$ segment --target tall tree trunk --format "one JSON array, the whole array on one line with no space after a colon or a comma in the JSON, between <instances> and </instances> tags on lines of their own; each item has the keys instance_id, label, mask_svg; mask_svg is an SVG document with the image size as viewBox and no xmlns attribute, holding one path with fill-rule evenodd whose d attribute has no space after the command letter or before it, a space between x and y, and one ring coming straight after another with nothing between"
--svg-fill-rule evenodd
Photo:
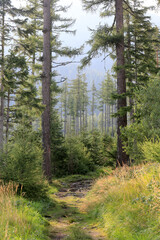
<instances>
[{"instance_id":1,"label":"tall tree trunk","mask_svg":"<svg viewBox=\"0 0 160 240\"><path fill-rule=\"evenodd\" d=\"M65 90L64 95L65 93L64 99L65 97L64 102L64 138L66 136L67 132L67 87L65 82Z\"/></svg>"},{"instance_id":2,"label":"tall tree trunk","mask_svg":"<svg viewBox=\"0 0 160 240\"><path fill-rule=\"evenodd\" d=\"M81 100L82 102L81 97L82 97L81 94L81 86L82 88L81 84L81 80L79 77L78 82L78 94L79 108L79 132L83 131L82 130L82 103Z\"/></svg>"},{"instance_id":3,"label":"tall tree trunk","mask_svg":"<svg viewBox=\"0 0 160 240\"><path fill-rule=\"evenodd\" d=\"M85 128L88 132L88 114L87 109L86 107L85 114Z\"/></svg>"},{"instance_id":4,"label":"tall tree trunk","mask_svg":"<svg viewBox=\"0 0 160 240\"><path fill-rule=\"evenodd\" d=\"M6 121L6 145L8 141L9 125L9 121L10 115L9 117L10 109L10 91L8 91L7 100L7 108Z\"/></svg>"},{"instance_id":5,"label":"tall tree trunk","mask_svg":"<svg viewBox=\"0 0 160 240\"><path fill-rule=\"evenodd\" d=\"M114 120L113 116L114 112L114 106L112 102L112 137L114 137Z\"/></svg>"},{"instance_id":6,"label":"tall tree trunk","mask_svg":"<svg viewBox=\"0 0 160 240\"><path fill-rule=\"evenodd\" d=\"M80 134L79 133L79 118L78 113L77 111L76 120L76 135Z\"/></svg>"},{"instance_id":7,"label":"tall tree trunk","mask_svg":"<svg viewBox=\"0 0 160 240\"><path fill-rule=\"evenodd\" d=\"M110 121L110 104L108 102L107 107L107 132L109 136Z\"/></svg>"},{"instance_id":8,"label":"tall tree trunk","mask_svg":"<svg viewBox=\"0 0 160 240\"><path fill-rule=\"evenodd\" d=\"M117 117L114 118L114 124L116 130L117 128ZM117 113L117 103L115 103L114 108L114 114Z\"/></svg>"},{"instance_id":9,"label":"tall tree trunk","mask_svg":"<svg viewBox=\"0 0 160 240\"><path fill-rule=\"evenodd\" d=\"M2 19L2 25L1 46L1 68L0 85L0 90L2 95L1 96L1 100L0 104L1 102L0 111L0 151L3 151L3 136L4 120L4 98L3 94L4 90L3 84L4 72L4 52L5 36L5 4L3 0L3 4Z\"/></svg>"},{"instance_id":10,"label":"tall tree trunk","mask_svg":"<svg viewBox=\"0 0 160 240\"><path fill-rule=\"evenodd\" d=\"M117 34L121 34L122 36L118 43L116 45L117 66L117 91L119 95L127 93L126 92L126 83L125 74L124 63L125 65L124 56L124 46L123 19L123 0L116 0L116 5L115 3L116 11L116 28ZM127 114L125 113L122 115L118 115L117 124L117 134L118 138L117 143L117 165L124 166L122 165L127 164L128 160L128 156L126 154L123 149L123 145L121 137L121 128L125 128L123 127L127 126ZM126 97L120 97L122 98L118 98L118 112L121 108L126 107Z\"/></svg>"},{"instance_id":11,"label":"tall tree trunk","mask_svg":"<svg viewBox=\"0 0 160 240\"><path fill-rule=\"evenodd\" d=\"M107 122L107 104L105 102L105 133L106 135L106 131L108 135Z\"/></svg>"},{"instance_id":12,"label":"tall tree trunk","mask_svg":"<svg viewBox=\"0 0 160 240\"><path fill-rule=\"evenodd\" d=\"M92 92L92 132L94 129L94 123L95 125L94 120L94 106L95 102L93 101L95 101L94 96L94 92ZM93 89L93 91L94 91L94 90Z\"/></svg>"},{"instance_id":13,"label":"tall tree trunk","mask_svg":"<svg viewBox=\"0 0 160 240\"><path fill-rule=\"evenodd\" d=\"M104 112L104 104L102 104L102 116L101 129L102 135L103 133L103 127L104 129L103 124Z\"/></svg>"},{"instance_id":14,"label":"tall tree trunk","mask_svg":"<svg viewBox=\"0 0 160 240\"><path fill-rule=\"evenodd\" d=\"M42 127L43 141L44 155L44 159L43 166L44 174L49 181L51 180L51 156L50 135L50 101L51 103L50 97L50 93L51 73L51 23L50 0L44 0L43 3L43 16L44 20L43 33L43 64L42 85L42 90L43 104L46 106L42 115Z\"/></svg>"},{"instance_id":15,"label":"tall tree trunk","mask_svg":"<svg viewBox=\"0 0 160 240\"><path fill-rule=\"evenodd\" d=\"M127 59L128 65L130 65L130 67L132 63L131 62L131 35L130 30L131 32L130 21L130 15L131 14L127 13L127 30L128 28L127 33L128 42L127 45L128 43ZM129 98L129 106L133 108L131 109L130 114L130 122L133 122L134 111L133 106L134 103L133 98L131 95ZM132 86L132 78L131 75L128 79L129 84L130 82L131 88ZM129 1L126 2L129 4Z\"/></svg>"}]
</instances>

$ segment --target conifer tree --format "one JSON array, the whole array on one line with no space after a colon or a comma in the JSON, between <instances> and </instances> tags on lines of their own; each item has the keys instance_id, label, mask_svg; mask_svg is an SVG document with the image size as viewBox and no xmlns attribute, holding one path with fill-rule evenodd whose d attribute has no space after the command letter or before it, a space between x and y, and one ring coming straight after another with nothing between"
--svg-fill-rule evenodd
<instances>
[{"instance_id":1,"label":"conifer tree","mask_svg":"<svg viewBox=\"0 0 160 240\"><path fill-rule=\"evenodd\" d=\"M92 83L92 87L91 92L92 90L91 105L91 115L92 121L91 119L92 122L91 124L92 128L91 126L92 132L95 128L95 116L96 102L96 89L94 81Z\"/></svg>"},{"instance_id":2,"label":"conifer tree","mask_svg":"<svg viewBox=\"0 0 160 240\"><path fill-rule=\"evenodd\" d=\"M62 65L67 63L57 63L56 60L57 56L61 55L66 55L70 57L75 54L79 53L79 50L77 50L61 46L61 42L58 38L61 32L73 32L68 30L68 27L72 25L75 22L71 19L61 18L59 14L60 10L62 12L67 10L67 7L58 6L59 1L55 1L51 0L50 2L46 1L42 3L41 1L33 0L28 0L26 6L18 11L21 17L22 15L21 20L17 19L17 24L19 24L18 32L19 36L17 48L21 54L27 53L28 58L28 62L30 70L30 82L35 86L40 79L40 73L42 77L42 91L43 99L46 98L43 102L47 107L47 111L48 115L46 125L44 122L44 113L41 121L43 122L42 126L48 128L46 131L48 132L43 139L47 137L49 133L49 113L51 106L49 107L50 103L50 99L49 94L51 91L56 92L57 90L56 84L52 84L51 88L51 82L55 83L55 76L57 75L55 71L53 71L55 67ZM48 74L51 74L48 78L48 86L45 87L44 86L46 82L45 78L44 69L44 62L47 62L45 57L49 58L48 54L49 52L45 55L44 47L46 46L45 39L44 40L41 32L43 23L43 13L45 13L46 5L48 3L50 7L50 24L48 32L48 38L50 34L50 40L48 40L47 44L50 45L50 59L47 60L51 63L50 64L46 64L46 68L50 66L50 70L48 70ZM44 140L45 142L48 141L47 146L45 152L48 152L48 160L46 160L48 163L50 165L50 159L49 161L50 152L49 154L50 149L49 144L50 141L48 137L48 140ZM48 179L50 174L50 166L47 167L47 169L44 169L44 172ZM46 29L43 28L43 35L47 36ZM44 14L47 19L49 14ZM48 88L48 95L46 91L46 87ZM42 61L43 63L43 72L42 69ZM44 167L47 164L47 163L44 163ZM23 16L27 17L25 20ZM45 133L45 131L42 132Z\"/></svg>"},{"instance_id":3,"label":"conifer tree","mask_svg":"<svg viewBox=\"0 0 160 240\"><path fill-rule=\"evenodd\" d=\"M100 0L101 1L95 0L81 0L84 4L85 9L90 9L92 10L98 6L102 5L102 11L101 15L104 16L114 16L113 23L111 27L106 26L108 25L101 26L93 32L92 38L89 42L91 45L91 49L88 53L87 57L83 59L82 63L83 65L88 64L95 55L100 51L108 50L108 47L113 47L113 45L116 50L117 66L117 92L119 96L118 98L117 117L117 133L118 137L117 146L118 151L117 152L117 164L122 166L128 162L128 158L126 154L123 149L123 145L121 137L121 128L124 128L127 124L127 116L125 108L127 107L126 98L126 83L125 72L124 49L124 31L123 12L124 14L123 5L123 0L108 1ZM114 27L116 23L116 28Z\"/></svg>"},{"instance_id":4,"label":"conifer tree","mask_svg":"<svg viewBox=\"0 0 160 240\"><path fill-rule=\"evenodd\" d=\"M108 71L105 78L103 82L102 80L100 91L99 89L100 108L102 113L102 127L104 122L104 129L105 133L109 134L109 129L111 125L110 117L111 115L111 107L112 109L112 116L113 114L113 106L116 100L112 99L112 94L114 94L116 90L114 86L114 83L109 72ZM112 136L113 134L113 118L112 120ZM103 115L105 116L103 122Z\"/></svg>"},{"instance_id":5,"label":"conifer tree","mask_svg":"<svg viewBox=\"0 0 160 240\"><path fill-rule=\"evenodd\" d=\"M151 74L155 74L158 70L156 65L155 56L155 43L158 42L156 32L156 28L152 26L150 22L150 18L146 14L147 8L142 8L138 0L133 0L133 11L131 11L131 7L128 2L126 9L126 19L125 23L127 28L127 33L125 39L125 48L126 68L126 72L128 91L130 107L130 118L134 120L134 90L138 91L147 84Z\"/></svg>"},{"instance_id":6,"label":"conifer tree","mask_svg":"<svg viewBox=\"0 0 160 240\"><path fill-rule=\"evenodd\" d=\"M43 140L44 156L44 160L43 165L44 173L48 180L51 180L51 152L50 131L50 112L51 104L50 106L51 99L50 95L51 75L51 12L50 7L51 9L51 4L50 0L44 0L43 5L43 18L44 22L43 27L43 63L42 84L42 93L43 103L45 107L44 111L42 115L42 130Z\"/></svg>"},{"instance_id":7,"label":"conifer tree","mask_svg":"<svg viewBox=\"0 0 160 240\"><path fill-rule=\"evenodd\" d=\"M10 39L9 38L10 27L7 21L7 17L6 14L11 14L11 1L9 0L3 0L1 1L0 2L0 28L1 32L0 39L1 46L0 53L0 89L1 93L0 100L0 150L3 150L3 143L4 125L4 100L5 102L4 95L4 73L5 55L5 48Z\"/></svg>"}]
</instances>

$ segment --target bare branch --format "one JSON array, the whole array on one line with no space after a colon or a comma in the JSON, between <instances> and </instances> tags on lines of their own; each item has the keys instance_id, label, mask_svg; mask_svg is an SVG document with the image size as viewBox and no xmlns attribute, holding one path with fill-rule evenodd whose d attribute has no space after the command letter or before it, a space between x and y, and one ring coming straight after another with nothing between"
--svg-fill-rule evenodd
<instances>
[{"instance_id":1,"label":"bare branch","mask_svg":"<svg viewBox=\"0 0 160 240\"><path fill-rule=\"evenodd\" d=\"M76 63L77 64L78 63L79 64L81 62L69 61L68 62L64 62L56 63L58 62L54 62L52 63L56 65L57 66L52 66L52 68L57 68L63 66L65 66L69 64Z\"/></svg>"}]
</instances>

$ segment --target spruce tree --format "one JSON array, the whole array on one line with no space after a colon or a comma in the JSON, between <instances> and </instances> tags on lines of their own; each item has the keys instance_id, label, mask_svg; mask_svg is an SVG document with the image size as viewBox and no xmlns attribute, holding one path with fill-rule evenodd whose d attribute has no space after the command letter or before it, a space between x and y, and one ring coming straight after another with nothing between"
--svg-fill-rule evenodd
<instances>
[{"instance_id":1,"label":"spruce tree","mask_svg":"<svg viewBox=\"0 0 160 240\"><path fill-rule=\"evenodd\" d=\"M82 63L83 65L88 64L95 55L100 51L108 50L108 47L114 47L116 51L117 65L117 92L119 96L117 102L118 102L117 113L117 133L118 137L117 146L117 165L122 165L128 163L128 157L123 149L123 145L121 137L121 128L127 127L127 114L125 110L127 106L126 99L126 82L125 71L124 48L124 31L123 12L124 14L123 5L123 0L108 1L100 0L101 1L95 0L81 0L84 4L85 9L93 9L101 5L102 7L102 11L101 15L104 16L114 16L113 23L111 27L106 26L108 25L101 26L96 30L92 33L92 38L89 42L91 45L91 49L88 53L87 57L83 59Z\"/></svg>"},{"instance_id":2,"label":"spruce tree","mask_svg":"<svg viewBox=\"0 0 160 240\"><path fill-rule=\"evenodd\" d=\"M126 7L126 19L125 24L127 28L125 40L125 49L126 67L127 89L129 98L130 110L130 117L131 121L134 120L134 114L135 110L134 101L134 92L138 90L138 91L145 86L146 86L151 74L156 74L158 70L156 65L155 56L156 55L155 50L155 45L158 41L156 31L156 27L153 27L150 22L150 18L146 14L147 8L142 8L138 0L133 0L133 11L131 11L131 8L128 4Z\"/></svg>"},{"instance_id":3,"label":"spruce tree","mask_svg":"<svg viewBox=\"0 0 160 240\"><path fill-rule=\"evenodd\" d=\"M0 30L1 28L0 41L1 45L0 52L0 89L1 93L0 100L0 149L2 152L3 148L3 143L4 125L4 100L5 102L4 95L4 73L5 55L5 48L10 41L11 40L9 37L9 33L11 29L11 28L8 23L7 18L8 17L7 14L11 14L11 8L12 8L10 0L3 0L1 1L0 2Z\"/></svg>"},{"instance_id":4,"label":"spruce tree","mask_svg":"<svg viewBox=\"0 0 160 240\"><path fill-rule=\"evenodd\" d=\"M51 4L50 0L44 0L43 5L43 18L44 22L43 27L43 63L42 84L42 93L43 103L45 107L45 108L42 115L42 134L43 138L44 158L43 167L44 173L48 180L51 180L51 152L50 131L50 110L51 106L50 105L51 99L50 94L51 74L51 12L50 7L51 9Z\"/></svg>"}]
</instances>

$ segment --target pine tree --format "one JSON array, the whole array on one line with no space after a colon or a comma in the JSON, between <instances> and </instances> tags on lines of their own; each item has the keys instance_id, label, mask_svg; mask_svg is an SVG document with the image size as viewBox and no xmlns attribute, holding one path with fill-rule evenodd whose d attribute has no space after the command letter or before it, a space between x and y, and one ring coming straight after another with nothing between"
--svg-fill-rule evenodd
<instances>
[{"instance_id":1,"label":"pine tree","mask_svg":"<svg viewBox=\"0 0 160 240\"><path fill-rule=\"evenodd\" d=\"M123 19L123 1L121 0L116 0L115 4L116 14L115 13L116 19L116 32L121 35L120 41L116 43L116 47L117 67L117 92L119 96L124 95L123 97L119 98L118 99L118 105L117 110L120 111L127 106L125 94L126 92L126 83L125 72L124 45L124 35L123 30L124 26ZM123 166L123 164L127 164L128 160L128 157L125 152L123 148L123 143L121 137L121 128L123 128L127 126L127 115L126 113L120 114L118 114L117 121L117 138L118 136L117 145L117 163L121 166Z\"/></svg>"},{"instance_id":2,"label":"pine tree","mask_svg":"<svg viewBox=\"0 0 160 240\"><path fill-rule=\"evenodd\" d=\"M93 9L101 5L102 7L102 12L101 14L103 17L109 15L114 17L113 23L111 27L106 26L108 25L101 26L93 32L91 40L89 42L91 45L91 49L88 53L87 57L83 59L82 64L84 65L88 64L95 55L100 51L102 52L108 50L109 47L113 47L116 51L117 65L117 92L119 96L117 102L118 102L117 113L117 133L118 137L117 146L118 150L117 159L117 164L122 166L122 165L127 163L128 159L126 154L123 149L123 145L121 137L121 128L127 127L127 115L125 110L127 105L126 100L126 81L125 72L124 49L124 31L123 12L124 14L123 5L123 0L108 1L100 0L101 1L95 0L82 0L86 9ZM114 27L116 23L116 28Z\"/></svg>"},{"instance_id":3,"label":"pine tree","mask_svg":"<svg viewBox=\"0 0 160 240\"><path fill-rule=\"evenodd\" d=\"M109 129L111 125L111 120L110 122L111 114L111 107L112 109L112 116L113 114L113 105L115 104L115 100L113 99L112 98L112 94L114 94L116 90L114 86L115 85L113 81L109 72L107 72L106 76L104 80L105 81L102 81L100 90L99 91L100 111L101 109L102 115L102 130L103 128L103 123L104 123L104 127L105 133L109 134ZM113 117L112 119L112 136L113 134ZM103 120L104 117L104 121Z\"/></svg>"},{"instance_id":4,"label":"pine tree","mask_svg":"<svg viewBox=\"0 0 160 240\"><path fill-rule=\"evenodd\" d=\"M141 87L144 87L147 83L150 77L150 74L154 74L157 72L157 68L155 60L155 43L158 42L156 32L156 28L152 26L150 22L150 18L146 14L147 8L142 8L138 0L133 0L133 9L131 12L131 7L128 2L126 7L127 11L126 18L126 22L127 32L125 42L126 72L127 82L130 107L130 118L134 120L134 92L138 90L139 91Z\"/></svg>"},{"instance_id":5,"label":"pine tree","mask_svg":"<svg viewBox=\"0 0 160 240\"><path fill-rule=\"evenodd\" d=\"M9 33L11 29L7 21L7 15L5 14L11 14L11 1L9 0L2 0L0 3L0 24L1 34L0 39L1 45L0 54L0 89L1 93L0 108L0 149L2 152L3 148L3 142L4 124L4 100L5 102L4 95L4 73L5 55L5 48L9 42Z\"/></svg>"},{"instance_id":6,"label":"pine tree","mask_svg":"<svg viewBox=\"0 0 160 240\"><path fill-rule=\"evenodd\" d=\"M92 91L91 104L91 120L92 118L91 122L92 120L91 124L92 128L91 126L92 132L95 128L95 117L96 103L96 89L94 81L92 82L92 86L91 93Z\"/></svg>"},{"instance_id":7,"label":"pine tree","mask_svg":"<svg viewBox=\"0 0 160 240\"><path fill-rule=\"evenodd\" d=\"M45 109L42 115L42 130L43 140L44 156L44 160L43 165L44 173L48 180L51 180L51 153L50 132L50 107L51 109L50 101L51 103L50 94L51 74L51 12L50 10L51 4L50 0L44 0L43 5L43 17L44 21L43 30L43 63L42 84L42 91L43 103L45 107Z\"/></svg>"},{"instance_id":8,"label":"pine tree","mask_svg":"<svg viewBox=\"0 0 160 240\"><path fill-rule=\"evenodd\" d=\"M78 68L77 78L72 80L70 83L69 88L70 89L68 93L68 114L72 120L72 129L75 134L78 135L85 129L87 128L87 116L88 96L86 79L85 75L80 73L80 69Z\"/></svg>"}]
</instances>

